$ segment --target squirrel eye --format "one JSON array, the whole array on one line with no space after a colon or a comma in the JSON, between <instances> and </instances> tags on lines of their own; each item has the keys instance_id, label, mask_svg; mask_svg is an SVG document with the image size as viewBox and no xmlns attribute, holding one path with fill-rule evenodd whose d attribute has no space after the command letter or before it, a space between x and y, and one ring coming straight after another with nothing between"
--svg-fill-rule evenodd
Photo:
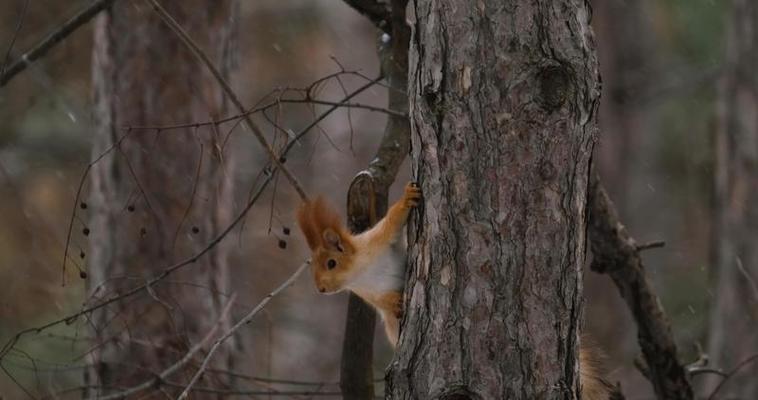
<instances>
[{"instance_id":1,"label":"squirrel eye","mask_svg":"<svg viewBox=\"0 0 758 400\"><path fill-rule=\"evenodd\" d=\"M334 259L329 259L327 262L327 268L330 270L336 267L337 263Z\"/></svg>"}]
</instances>

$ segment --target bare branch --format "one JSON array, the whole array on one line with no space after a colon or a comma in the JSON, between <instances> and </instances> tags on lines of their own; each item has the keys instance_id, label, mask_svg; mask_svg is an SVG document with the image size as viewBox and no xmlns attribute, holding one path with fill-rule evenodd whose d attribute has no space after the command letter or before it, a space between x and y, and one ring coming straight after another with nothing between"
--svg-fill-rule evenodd
<instances>
[{"instance_id":1,"label":"bare branch","mask_svg":"<svg viewBox=\"0 0 758 400\"><path fill-rule=\"evenodd\" d=\"M678 358L677 349L668 320L644 270L638 247L619 220L615 207L600 184L597 174L593 173L588 195L589 217L588 231L593 258L591 268L596 272L608 274L613 280L631 312L637 324L639 341L649 378L659 399L693 399L693 391L687 378L685 368Z\"/></svg>"},{"instance_id":2,"label":"bare branch","mask_svg":"<svg viewBox=\"0 0 758 400\"><path fill-rule=\"evenodd\" d=\"M283 283L273 291L266 296L260 303L243 318L239 321L222 336L216 340L205 357L200 367L191 380L187 385L178 398L178 400L183 400L187 398L193 386L206 370L210 361L214 354L222 343L234 334L243 326L251 322L254 317L267 305L270 300L292 284L306 268L310 265L310 261L306 261Z\"/></svg>"},{"instance_id":3,"label":"bare branch","mask_svg":"<svg viewBox=\"0 0 758 400\"><path fill-rule=\"evenodd\" d=\"M15 44L27 13L28 6L31 0L26 0L23 6L15 28L12 37L2 64L2 68L0 68L0 77L4 76L6 68L10 59L11 53Z\"/></svg>"},{"instance_id":4,"label":"bare branch","mask_svg":"<svg viewBox=\"0 0 758 400\"><path fill-rule=\"evenodd\" d=\"M665 241L660 240L658 241L653 241L641 244L636 246L637 251L642 251L650 249L659 248L661 248L665 246Z\"/></svg>"},{"instance_id":5,"label":"bare branch","mask_svg":"<svg viewBox=\"0 0 758 400\"><path fill-rule=\"evenodd\" d=\"M758 354L753 354L742 361L730 371L726 373L724 378L717 386L713 391L708 398L708 400L713 400L720 389L725 385L728 380L732 377L744 367L758 360Z\"/></svg>"},{"instance_id":6,"label":"bare branch","mask_svg":"<svg viewBox=\"0 0 758 400\"><path fill-rule=\"evenodd\" d=\"M344 0L345 3L370 20L378 28L387 33L392 32L391 19L391 8L389 3L379 0Z\"/></svg>"},{"instance_id":7,"label":"bare branch","mask_svg":"<svg viewBox=\"0 0 758 400\"><path fill-rule=\"evenodd\" d=\"M181 359L158 374L153 378L141 384L114 394L103 396L97 396L97 400L107 400L124 399L130 396L160 384L173 374L181 369L192 360L196 353L206 346L209 341L215 336L221 324L228 316L231 306L235 299L234 295L227 303L219 316L218 320L205 336L186 353Z\"/></svg>"},{"instance_id":8,"label":"bare branch","mask_svg":"<svg viewBox=\"0 0 758 400\"><path fill-rule=\"evenodd\" d=\"M752 293L754 297L753 301L758 302L758 285L751 275L746 271L740 258L736 256L736 265L739 271L743 276L748 283L751 289Z\"/></svg>"},{"instance_id":9,"label":"bare branch","mask_svg":"<svg viewBox=\"0 0 758 400\"><path fill-rule=\"evenodd\" d=\"M271 160L284 175L299 195L302 200L307 200L308 196L294 175L280 162L279 157L276 152L266 140L262 131L252 120L249 115L245 115L246 109L226 81L221 73L207 56L189 36L173 17L155 0L147 0L152 4L154 9L171 29L191 51L208 69L220 85L222 89L232 102L244 116L244 120L247 125L253 132L257 139L267 152Z\"/></svg>"},{"instance_id":10,"label":"bare branch","mask_svg":"<svg viewBox=\"0 0 758 400\"><path fill-rule=\"evenodd\" d=\"M37 334L54 326L62 324L70 324L80 317L141 292L148 286L163 280L177 270L193 264L217 245L241 222L260 197L273 178L272 171L275 167L270 164L263 169L269 172L257 190L250 198L246 205L235 218L219 235L209 242L207 246L191 256L172 265L168 266L160 273L146 283L137 286L125 292L116 295L89 307L84 308L76 312L42 325L25 329L18 332L5 342L0 351L0 361L4 358L15 346L21 338L30 334ZM107 149L87 165L76 194L65 248L68 249L72 227L83 185L94 164L114 150L133 130L127 130L111 147ZM298 141L310 132L312 128L340 107L335 105L326 110L305 127L296 135L294 140L290 141L280 154L280 158L285 157ZM377 84L382 78L378 77L368 82L356 89L349 95L342 99L342 103L346 103L356 96ZM68 256L64 254L64 260Z\"/></svg>"},{"instance_id":11,"label":"bare branch","mask_svg":"<svg viewBox=\"0 0 758 400\"><path fill-rule=\"evenodd\" d=\"M0 87L4 86L15 76L24 70L35 61L43 56L57 44L90 20L101 11L109 7L115 0L96 0L67 21L59 28L51 33L29 51L21 55L0 77Z\"/></svg>"}]
</instances>

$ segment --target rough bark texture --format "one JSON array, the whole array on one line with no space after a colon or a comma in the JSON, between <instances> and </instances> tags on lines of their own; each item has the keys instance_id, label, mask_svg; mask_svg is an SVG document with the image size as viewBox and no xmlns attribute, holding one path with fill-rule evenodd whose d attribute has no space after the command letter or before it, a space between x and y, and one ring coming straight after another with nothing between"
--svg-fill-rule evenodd
<instances>
[{"instance_id":1,"label":"rough bark texture","mask_svg":"<svg viewBox=\"0 0 758 400\"><path fill-rule=\"evenodd\" d=\"M389 375L387 394L393 399L573 399L578 397L576 358L581 305L581 273L585 257L586 200L590 156L595 138L599 82L588 8L584 1L447 1L417 0L412 3L409 90L411 116L413 168L425 197L409 237L410 270L406 290L406 312L398 350Z\"/></svg>"},{"instance_id":2,"label":"rough bark texture","mask_svg":"<svg viewBox=\"0 0 758 400\"><path fill-rule=\"evenodd\" d=\"M115 145L115 150L94 165L91 175L90 221L89 282L98 298L138 285L173 263L200 250L228 224L232 207L231 154L220 154L221 134L212 128L159 131L122 129L126 125L160 125L219 117L226 113L225 101L216 83L146 3L118 2L96 21L93 75L95 114L94 158ZM88 374L88 384L109 388L90 392L94 395L140 383L175 362L214 326L225 301L218 293L228 293L227 249L221 244L190 266L151 288L150 293L118 303L94 314L91 320L97 347L91 358L95 366ZM235 1L162 1L163 5L193 36L215 62L227 73L232 62ZM214 357L215 366L228 369L234 358L228 347L226 353ZM185 382L192 368L173 375L171 382ZM175 393L176 388L162 387L159 382L153 390L157 393ZM205 383L225 381L223 376L210 374ZM193 398L206 398L201 394L193 394Z\"/></svg>"},{"instance_id":3,"label":"rough bark texture","mask_svg":"<svg viewBox=\"0 0 758 400\"><path fill-rule=\"evenodd\" d=\"M382 141L375 157L366 170L356 176L350 187L348 195L348 226L355 233L367 230L383 217L387 210L389 188L394 181L400 166L408 153L410 145L410 127L407 117L389 116ZM376 315L372 308L352 293L349 300L341 366L340 385L344 399L353 400L370 400L374 398L373 371L373 343ZM379 52L383 72L391 88L388 95L388 109L403 111L408 110L407 87L408 63L408 47L410 39L410 29L405 23L405 11L408 0L393 0L390 21L390 41L385 43L380 37Z\"/></svg>"},{"instance_id":4,"label":"rough bark texture","mask_svg":"<svg viewBox=\"0 0 758 400\"><path fill-rule=\"evenodd\" d=\"M709 351L713 367L729 370L741 361L758 352L758 251L758 83L754 71L758 63L758 4L751 0L733 0L733 10L730 16L726 65L720 93L719 126L716 138L714 216L714 275L717 279L712 315ZM758 362L745 366L720 389L718 398L758 399ZM711 388L721 378L713 377Z\"/></svg>"},{"instance_id":5,"label":"rough bark texture","mask_svg":"<svg viewBox=\"0 0 758 400\"><path fill-rule=\"evenodd\" d=\"M684 368L678 358L677 349L668 320L647 276L636 243L621 223L613 204L600 184L598 179L595 175L591 183L589 199L589 211L590 221L588 229L593 257L592 268L595 272L608 274L616 285L622 297L627 304L637 324L639 344L646 363L646 377L651 381L658 400L693 399L693 393Z\"/></svg>"}]
</instances>

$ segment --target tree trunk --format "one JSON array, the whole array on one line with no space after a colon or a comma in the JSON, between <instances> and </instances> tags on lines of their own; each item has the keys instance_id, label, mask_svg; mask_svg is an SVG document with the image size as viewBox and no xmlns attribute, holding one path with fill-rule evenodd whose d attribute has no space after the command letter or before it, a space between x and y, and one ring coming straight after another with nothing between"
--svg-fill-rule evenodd
<instances>
[{"instance_id":1,"label":"tree trunk","mask_svg":"<svg viewBox=\"0 0 758 400\"><path fill-rule=\"evenodd\" d=\"M596 115L599 92L598 72L587 4L582 1L452 1L415 0L410 7L412 32L409 81L413 170L424 192L424 202L409 235L410 270L406 290L406 313L397 353L389 375L387 392L392 399L577 399L579 325L581 310L581 280L586 248L586 203L590 158L597 128Z\"/></svg>"},{"instance_id":2,"label":"tree trunk","mask_svg":"<svg viewBox=\"0 0 758 400\"><path fill-rule=\"evenodd\" d=\"M348 194L348 228L356 234L369 229L386 214L388 206L388 193L402 163L407 156L410 146L410 128L408 118L399 116L389 116L382 141L368 168L357 175L351 184ZM373 353L374 331L376 323L376 315L373 308L352 292L349 299L341 361L340 386L344 400L370 400L374 399ZM380 38L379 53L383 72L391 88L388 93L388 108L393 110L408 111L407 88L408 64L408 49L410 38L410 30L405 21L407 0L392 0L391 8L390 41L386 42Z\"/></svg>"},{"instance_id":3,"label":"tree trunk","mask_svg":"<svg viewBox=\"0 0 758 400\"><path fill-rule=\"evenodd\" d=\"M733 0L733 8L728 27L727 59L720 93L719 126L716 139L714 226L714 264L717 280L711 324L710 353L713 367L730 370L744 359L758 352L758 284L758 181L758 82L755 76L755 68L758 63L758 4L751 0ZM719 392L719 398L732 398L751 399L758 398L758 362L743 366ZM709 385L712 389L720 379L714 376Z\"/></svg>"},{"instance_id":4,"label":"tree trunk","mask_svg":"<svg viewBox=\"0 0 758 400\"><path fill-rule=\"evenodd\" d=\"M221 152L222 133L213 127L155 130L123 129L127 126L175 124L221 117L226 114L226 102L215 80L146 3L119 2L99 17L96 24L93 75L95 114L94 159L114 145L114 150L95 164L91 174L91 198L89 204L90 251L88 257L89 282L96 298L106 297L143 283L177 261L191 256L206 246L230 221L232 206L231 154ZM144 382L178 360L215 325L224 304L229 300L220 294L229 292L227 249L222 243L194 263L178 271L143 293L119 302L93 314L91 321L96 349L92 354L93 368L87 373L88 384L97 387L89 395L102 394ZM186 28L214 62L228 75L235 50L231 42L237 5L234 0L212 1L161 1L177 21ZM234 360L228 347L214 358L214 365L228 369ZM186 368L171 376L168 382L183 384L194 368ZM158 383L149 390L176 395L179 389ZM206 384L225 382L224 376L207 373ZM192 398L211 398L198 392Z\"/></svg>"}]
</instances>

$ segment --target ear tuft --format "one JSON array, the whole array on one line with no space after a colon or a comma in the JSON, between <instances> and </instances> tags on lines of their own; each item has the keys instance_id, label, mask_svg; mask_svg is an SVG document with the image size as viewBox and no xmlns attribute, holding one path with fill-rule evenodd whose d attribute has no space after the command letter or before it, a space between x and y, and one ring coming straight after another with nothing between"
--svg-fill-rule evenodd
<instances>
[{"instance_id":1,"label":"ear tuft","mask_svg":"<svg viewBox=\"0 0 758 400\"><path fill-rule=\"evenodd\" d=\"M320 240L318 236L318 232L312 218L312 209L313 203L309 202L303 202L299 208L297 214L298 224L306 239L309 248L313 251L318 247Z\"/></svg>"},{"instance_id":2,"label":"ear tuft","mask_svg":"<svg viewBox=\"0 0 758 400\"><path fill-rule=\"evenodd\" d=\"M345 232L345 229L337 212L333 210L323 198L319 195L315 200L304 202L298 211L298 223L305 236L311 250L314 251L319 247L328 247L339 251L343 251L347 248L352 248L349 237Z\"/></svg>"}]
</instances>

